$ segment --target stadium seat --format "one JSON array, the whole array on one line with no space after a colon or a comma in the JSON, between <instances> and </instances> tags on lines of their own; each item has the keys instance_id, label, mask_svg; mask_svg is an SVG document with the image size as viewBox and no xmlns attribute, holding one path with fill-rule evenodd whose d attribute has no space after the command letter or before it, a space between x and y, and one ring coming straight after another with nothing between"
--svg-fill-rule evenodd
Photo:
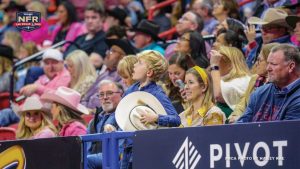
<instances>
[{"instance_id":1,"label":"stadium seat","mask_svg":"<svg viewBox=\"0 0 300 169\"><path fill-rule=\"evenodd\" d=\"M14 128L6 127L0 127L0 141L7 140L15 140L16 138L16 130Z\"/></svg>"},{"instance_id":2,"label":"stadium seat","mask_svg":"<svg viewBox=\"0 0 300 169\"><path fill-rule=\"evenodd\" d=\"M82 115L82 117L87 124L89 124L89 122L93 119L94 115L92 114L88 114L90 115Z\"/></svg>"},{"instance_id":3,"label":"stadium seat","mask_svg":"<svg viewBox=\"0 0 300 169\"><path fill-rule=\"evenodd\" d=\"M0 93L0 110L4 109L5 108L9 108L10 103L9 100L9 96L10 96L9 92L2 92L4 93ZM14 99L18 97L19 95L18 93L14 93Z\"/></svg>"}]
</instances>

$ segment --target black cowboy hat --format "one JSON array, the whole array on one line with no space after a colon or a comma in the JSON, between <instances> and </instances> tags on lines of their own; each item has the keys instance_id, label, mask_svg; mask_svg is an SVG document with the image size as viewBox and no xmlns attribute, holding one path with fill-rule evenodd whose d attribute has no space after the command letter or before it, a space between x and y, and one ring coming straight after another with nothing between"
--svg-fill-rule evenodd
<instances>
[{"instance_id":1,"label":"black cowboy hat","mask_svg":"<svg viewBox=\"0 0 300 169\"><path fill-rule=\"evenodd\" d=\"M11 60L13 60L14 57L13 50L12 48L6 45L0 44L0 57L5 57Z\"/></svg>"},{"instance_id":2,"label":"black cowboy hat","mask_svg":"<svg viewBox=\"0 0 300 169\"><path fill-rule=\"evenodd\" d=\"M125 20L127 16L127 14L125 10L118 7L113 8L115 9L109 10L106 11L108 15L113 17L119 20L121 25L125 25L126 26Z\"/></svg>"},{"instance_id":3,"label":"black cowboy hat","mask_svg":"<svg viewBox=\"0 0 300 169\"><path fill-rule=\"evenodd\" d=\"M137 32L141 32L145 34L149 35L156 41L162 41L162 39L158 37L160 26L157 24L155 22L144 19L141 21L140 21L138 25L136 26L138 27L133 28L132 31Z\"/></svg>"},{"instance_id":4,"label":"black cowboy hat","mask_svg":"<svg viewBox=\"0 0 300 169\"><path fill-rule=\"evenodd\" d=\"M286 22L294 29L296 26L297 22L300 22L300 17L295 15L291 15L286 17Z\"/></svg>"},{"instance_id":5,"label":"black cowboy hat","mask_svg":"<svg viewBox=\"0 0 300 169\"><path fill-rule=\"evenodd\" d=\"M25 11L27 11L25 7L25 6L17 4L15 1L10 1L8 6L4 8L5 13L6 12L10 10Z\"/></svg>"},{"instance_id":6,"label":"black cowboy hat","mask_svg":"<svg viewBox=\"0 0 300 169\"><path fill-rule=\"evenodd\" d=\"M119 47L124 51L126 55L135 54L136 54L137 49L136 51L135 47L132 46L128 40L124 39L105 39L106 44L109 46L110 49L113 45L115 45Z\"/></svg>"}]
</instances>

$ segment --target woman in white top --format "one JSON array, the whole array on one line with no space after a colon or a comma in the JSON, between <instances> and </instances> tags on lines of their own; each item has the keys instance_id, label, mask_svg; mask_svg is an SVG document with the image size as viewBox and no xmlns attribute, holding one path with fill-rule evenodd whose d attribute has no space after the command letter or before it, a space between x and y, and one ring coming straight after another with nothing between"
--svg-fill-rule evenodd
<instances>
[{"instance_id":1,"label":"woman in white top","mask_svg":"<svg viewBox=\"0 0 300 169\"><path fill-rule=\"evenodd\" d=\"M197 66L193 66L195 67L189 69L186 73L185 78L185 94L186 100L190 103L190 107L186 109L183 113L180 114L181 122L181 126L186 127L213 125L224 124L226 119L225 115L219 108L215 106L214 102L213 93L213 88L210 76L207 74L206 70Z\"/></svg>"},{"instance_id":2,"label":"woman in white top","mask_svg":"<svg viewBox=\"0 0 300 169\"><path fill-rule=\"evenodd\" d=\"M214 50L211 51L210 69L213 82L214 95L217 102L226 103L230 108L230 109L234 110L236 104L240 101L244 94L248 86L250 79L251 79L250 72L246 64L244 56L242 52L237 48L233 47L221 46L218 51ZM227 114L226 113L227 117L231 114Z\"/></svg>"}]
</instances>

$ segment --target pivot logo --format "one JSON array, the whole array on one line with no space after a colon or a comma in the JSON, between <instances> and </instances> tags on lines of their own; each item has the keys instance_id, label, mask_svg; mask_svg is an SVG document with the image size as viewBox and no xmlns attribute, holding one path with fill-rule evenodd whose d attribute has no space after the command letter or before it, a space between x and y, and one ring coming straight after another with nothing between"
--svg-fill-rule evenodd
<instances>
[{"instance_id":1,"label":"pivot logo","mask_svg":"<svg viewBox=\"0 0 300 169\"><path fill-rule=\"evenodd\" d=\"M199 161L201 157L201 156L195 148L191 141L190 142L187 136L185 140L179 150L175 156L172 162L176 167L178 169L194 169Z\"/></svg>"},{"instance_id":2,"label":"pivot logo","mask_svg":"<svg viewBox=\"0 0 300 169\"><path fill-rule=\"evenodd\" d=\"M41 27L41 14L40 12L28 11L26 12L17 12L16 21L14 24L18 29L23 30L28 32L32 31Z\"/></svg>"}]
</instances>

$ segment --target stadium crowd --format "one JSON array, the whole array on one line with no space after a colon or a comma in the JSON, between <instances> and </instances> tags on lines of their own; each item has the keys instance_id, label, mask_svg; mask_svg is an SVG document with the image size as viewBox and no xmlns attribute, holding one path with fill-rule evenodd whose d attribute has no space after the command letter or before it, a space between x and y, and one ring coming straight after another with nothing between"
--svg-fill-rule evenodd
<instances>
[{"instance_id":1,"label":"stadium crowd","mask_svg":"<svg viewBox=\"0 0 300 169\"><path fill-rule=\"evenodd\" d=\"M151 129L159 127L188 127L269 121L296 120L300 118L300 52L298 48L300 41L300 0L263 0L251 1L242 5L242 0L195 0L190 1L180 0L150 13L151 7L164 1L161 0L17 0L2 0L0 7L0 93L9 93L12 86L15 94L25 99L12 102L10 107L0 107L0 127L18 124L16 135L17 139L32 139L61 136L74 136L97 133ZM164 113L149 113L149 110L137 109L135 129L130 129L116 117L118 104L137 91L143 91L155 97L162 109L153 109ZM17 12L36 11L41 13L41 27L29 32L15 28ZM101 154L98 142L88 145L88 168L97 168L101 167ZM132 143L128 139L123 150L122 168L131 168L132 156ZM15 68L11 65L40 51L44 51L41 59L33 59ZM175 27L175 33L167 36L159 35ZM51 46L64 40L67 42L53 50ZM142 100L136 100L140 105L151 105L151 101L146 103ZM5 102L9 98L0 98L0 102ZM90 121L85 119L86 116L92 116Z\"/></svg>"}]
</instances>

